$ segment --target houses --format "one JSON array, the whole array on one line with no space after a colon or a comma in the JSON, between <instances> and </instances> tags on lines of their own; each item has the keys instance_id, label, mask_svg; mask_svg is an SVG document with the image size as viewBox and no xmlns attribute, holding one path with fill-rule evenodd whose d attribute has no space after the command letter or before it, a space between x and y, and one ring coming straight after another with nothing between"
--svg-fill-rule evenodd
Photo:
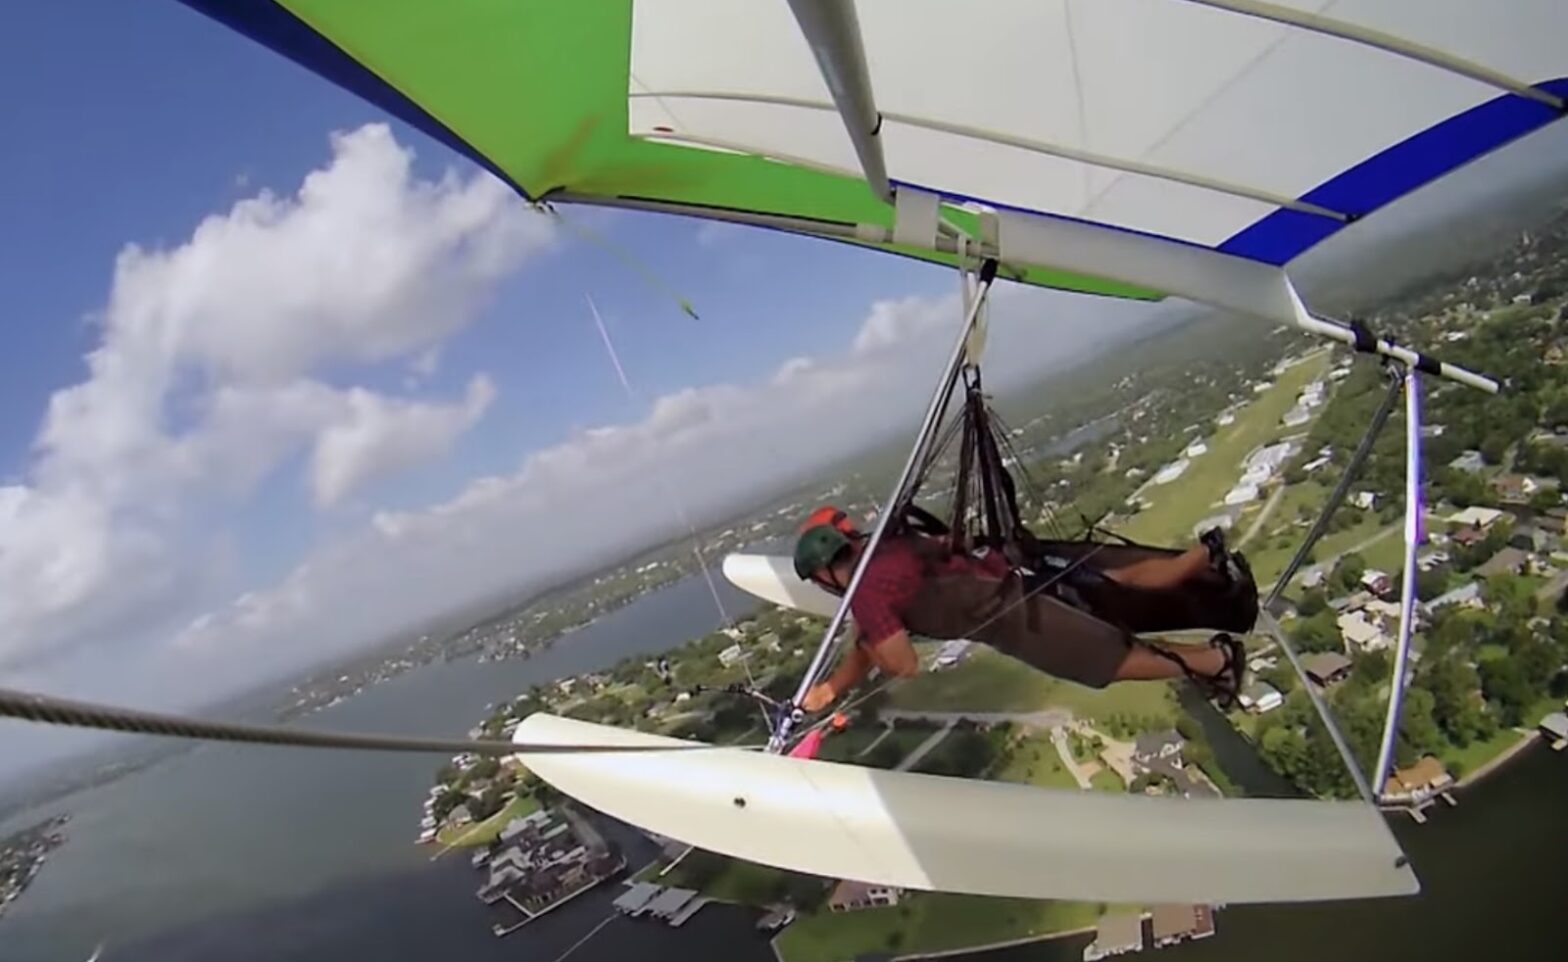
<instances>
[{"instance_id":1,"label":"houses","mask_svg":"<svg viewBox=\"0 0 1568 962\"><path fill-rule=\"evenodd\" d=\"M1471 581L1458 588L1452 590L1430 600L1425 605L1427 611L1432 612L1449 605L1460 605L1470 608L1479 610L1485 607L1481 594L1481 582Z\"/></svg>"},{"instance_id":2,"label":"houses","mask_svg":"<svg viewBox=\"0 0 1568 962\"><path fill-rule=\"evenodd\" d=\"M1133 912L1121 912L1103 914L1098 921L1096 929L1096 938L1083 950L1083 960L1090 962L1129 952L1141 951L1144 947L1143 923L1141 915Z\"/></svg>"},{"instance_id":3,"label":"houses","mask_svg":"<svg viewBox=\"0 0 1568 962\"><path fill-rule=\"evenodd\" d=\"M1530 555L1518 548L1509 546L1501 549L1476 569L1476 575L1486 578L1501 574L1512 574L1517 575L1523 573L1530 564Z\"/></svg>"},{"instance_id":4,"label":"houses","mask_svg":"<svg viewBox=\"0 0 1568 962\"><path fill-rule=\"evenodd\" d=\"M1371 510L1375 508L1377 502L1378 496L1375 492L1369 491L1359 491L1351 496L1351 502L1358 508L1365 510Z\"/></svg>"},{"instance_id":5,"label":"houses","mask_svg":"<svg viewBox=\"0 0 1568 962\"><path fill-rule=\"evenodd\" d=\"M1477 473L1485 469L1485 461L1479 450L1466 450L1449 462L1449 467L1469 473Z\"/></svg>"},{"instance_id":6,"label":"houses","mask_svg":"<svg viewBox=\"0 0 1568 962\"><path fill-rule=\"evenodd\" d=\"M1244 709L1254 714L1262 714L1278 708L1283 704L1283 697L1279 691L1266 682L1256 681L1243 688L1239 695L1239 701Z\"/></svg>"},{"instance_id":7,"label":"houses","mask_svg":"<svg viewBox=\"0 0 1568 962\"><path fill-rule=\"evenodd\" d=\"M1471 506L1453 514L1446 519L1450 524L1461 527L1474 527L1484 532L1505 516L1505 512L1492 508L1477 506Z\"/></svg>"},{"instance_id":8,"label":"houses","mask_svg":"<svg viewBox=\"0 0 1568 962\"><path fill-rule=\"evenodd\" d=\"M1540 729L1545 736L1554 740L1554 742L1568 740L1568 715L1563 712L1554 712L1546 715L1540 723Z\"/></svg>"},{"instance_id":9,"label":"houses","mask_svg":"<svg viewBox=\"0 0 1568 962\"><path fill-rule=\"evenodd\" d=\"M1190 463L1186 458L1180 458L1164 466L1152 477L1151 483L1157 485L1167 484L1179 478L1186 470Z\"/></svg>"},{"instance_id":10,"label":"houses","mask_svg":"<svg viewBox=\"0 0 1568 962\"><path fill-rule=\"evenodd\" d=\"M746 654L738 642L722 650L718 655L718 661L722 667L728 668L733 666L746 659Z\"/></svg>"},{"instance_id":11,"label":"houses","mask_svg":"<svg viewBox=\"0 0 1568 962\"><path fill-rule=\"evenodd\" d=\"M1183 452L1183 457L1190 459L1201 456L1207 452L1208 448L1205 442L1201 440L1195 440L1189 444Z\"/></svg>"},{"instance_id":12,"label":"houses","mask_svg":"<svg viewBox=\"0 0 1568 962\"><path fill-rule=\"evenodd\" d=\"M854 911L875 907L883 907L897 905L901 896L901 890L893 887L858 881L843 880L837 883L829 897L828 904L829 910L836 913Z\"/></svg>"},{"instance_id":13,"label":"houses","mask_svg":"<svg viewBox=\"0 0 1568 962\"><path fill-rule=\"evenodd\" d=\"M1351 660L1342 654L1334 652L1312 652L1301 659L1303 668L1309 679L1320 687L1326 687L1348 677L1353 666Z\"/></svg>"},{"instance_id":14,"label":"houses","mask_svg":"<svg viewBox=\"0 0 1568 962\"><path fill-rule=\"evenodd\" d=\"M1336 622L1347 650L1366 652L1384 650L1392 644L1392 640L1384 631L1382 625L1369 619L1364 609L1342 613L1336 617Z\"/></svg>"},{"instance_id":15,"label":"houses","mask_svg":"<svg viewBox=\"0 0 1568 962\"><path fill-rule=\"evenodd\" d=\"M1394 771L1387 780L1383 788L1383 795L1391 800L1404 801L1417 804L1452 786L1455 782L1440 760L1430 755L1421 758L1415 765Z\"/></svg>"},{"instance_id":16,"label":"houses","mask_svg":"<svg viewBox=\"0 0 1568 962\"><path fill-rule=\"evenodd\" d=\"M1375 569L1367 569L1363 574L1360 580L1361 585L1372 594L1378 597L1386 597L1394 591L1394 583L1389 574Z\"/></svg>"},{"instance_id":17,"label":"houses","mask_svg":"<svg viewBox=\"0 0 1568 962\"><path fill-rule=\"evenodd\" d=\"M1182 753L1184 741L1174 729L1156 732L1144 732L1135 739L1132 760L1132 771L1137 775L1155 775L1169 779L1183 797L1219 797L1219 792L1212 784L1185 765Z\"/></svg>"},{"instance_id":18,"label":"houses","mask_svg":"<svg viewBox=\"0 0 1568 962\"><path fill-rule=\"evenodd\" d=\"M1260 491L1258 485L1254 483L1242 483L1233 488L1224 496L1223 503L1227 506L1236 506L1246 504L1258 500L1260 495Z\"/></svg>"},{"instance_id":19,"label":"houses","mask_svg":"<svg viewBox=\"0 0 1568 962\"><path fill-rule=\"evenodd\" d=\"M1189 940L1195 940L1212 936L1215 931L1212 907L1207 905L1157 905L1152 908L1152 938L1155 947L1163 947Z\"/></svg>"},{"instance_id":20,"label":"houses","mask_svg":"<svg viewBox=\"0 0 1568 962\"><path fill-rule=\"evenodd\" d=\"M1528 504L1530 500L1540 489L1540 485L1534 478L1516 474L1503 474L1492 479L1490 485L1500 502L1505 504L1522 505Z\"/></svg>"}]
</instances>

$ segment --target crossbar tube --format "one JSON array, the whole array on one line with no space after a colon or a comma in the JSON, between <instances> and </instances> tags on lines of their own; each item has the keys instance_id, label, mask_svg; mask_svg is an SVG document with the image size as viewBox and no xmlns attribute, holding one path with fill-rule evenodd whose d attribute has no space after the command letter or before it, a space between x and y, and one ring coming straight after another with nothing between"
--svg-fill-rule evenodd
<instances>
[{"instance_id":1,"label":"crossbar tube","mask_svg":"<svg viewBox=\"0 0 1568 962\"><path fill-rule=\"evenodd\" d=\"M970 333L987 298L996 273L996 262L988 259L982 267L973 297L967 303L962 322L940 380L930 400L906 462L881 510L869 539L857 558L850 580L809 666L791 700L792 710L782 717L769 743L770 752L782 749L795 725L804 719L802 704L806 695L823 671L834 646L834 642L848 615L851 602L860 585L869 561L875 554L935 435L966 358Z\"/></svg>"},{"instance_id":2,"label":"crossbar tube","mask_svg":"<svg viewBox=\"0 0 1568 962\"><path fill-rule=\"evenodd\" d=\"M790 0L791 10L812 52L859 160L867 183L880 199L891 202L893 194L879 137L881 122L875 103L857 16L852 0Z\"/></svg>"},{"instance_id":3,"label":"crossbar tube","mask_svg":"<svg viewBox=\"0 0 1568 962\"><path fill-rule=\"evenodd\" d=\"M1393 760L1402 710L1409 663L1409 655L1415 616L1416 588L1416 555L1423 538L1423 508L1421 490L1421 413L1418 373L1411 371L1405 375L1406 422L1405 545L1401 593L1400 623L1391 680L1390 696L1372 786L1382 796Z\"/></svg>"}]
</instances>

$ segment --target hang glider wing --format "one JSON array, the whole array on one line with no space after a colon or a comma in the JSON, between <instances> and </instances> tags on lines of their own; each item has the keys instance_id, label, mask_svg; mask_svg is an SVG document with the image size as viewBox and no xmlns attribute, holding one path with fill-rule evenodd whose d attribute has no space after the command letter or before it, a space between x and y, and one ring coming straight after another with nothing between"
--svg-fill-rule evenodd
<instances>
[{"instance_id":1,"label":"hang glider wing","mask_svg":"<svg viewBox=\"0 0 1568 962\"><path fill-rule=\"evenodd\" d=\"M1363 804L1269 799L1184 799L1055 790L880 770L717 747L708 752L520 756L530 769L560 790L613 817L707 850L804 873L915 889L1018 897L1121 902L1229 903L1298 901L1407 895L1418 891L1418 883L1379 812ZM536 713L523 721L514 736L519 742L690 747L689 742Z\"/></svg>"},{"instance_id":2,"label":"hang glider wing","mask_svg":"<svg viewBox=\"0 0 1568 962\"><path fill-rule=\"evenodd\" d=\"M1302 310L1279 268L1343 227L1488 151L1560 118L1568 85L1568 6L1554 0L1483 4L1457 0L998 0L960 5L933 0L787 3L782 0L607 0L591 3L472 0L184 0L461 151L535 199L592 203L743 220L952 264L957 247L1001 258L1005 277L1062 289L1146 300L1176 294L1288 323Z\"/></svg>"}]
</instances>

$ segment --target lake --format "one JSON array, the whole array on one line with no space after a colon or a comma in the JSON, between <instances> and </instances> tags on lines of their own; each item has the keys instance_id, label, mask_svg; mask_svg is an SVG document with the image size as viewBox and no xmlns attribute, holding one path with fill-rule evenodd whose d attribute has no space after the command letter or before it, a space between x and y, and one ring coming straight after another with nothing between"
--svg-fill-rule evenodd
<instances>
[{"instance_id":1,"label":"lake","mask_svg":"<svg viewBox=\"0 0 1568 962\"><path fill-rule=\"evenodd\" d=\"M146 771L12 819L13 826L60 809L75 812L68 841L0 925L0 961L37 962L85 959L100 941L107 943L104 962L415 960L553 962L606 919L619 885L604 886L505 940L489 934L493 915L472 895L480 879L460 852L432 864L429 850L413 846L422 799L441 757L206 745ZM1460 808L1437 807L1425 827L1400 817L1393 822L1426 888L1418 898L1376 902L1227 908L1219 914L1216 938L1162 951L1160 961L1381 962L1413 956L1561 958L1562 862L1568 842L1568 757L1537 745L1492 778L1460 794ZM719 618L700 577L640 599L524 662L438 664L420 668L299 722L307 727L460 736L495 702L539 682L608 666L627 654L661 651L714 629ZM707 960L773 962L772 950L752 931L753 912L712 905L678 931L650 922L617 918L570 956L570 962ZM1079 962L1086 936L963 956L973 962ZM652 848L637 832L610 826L636 866L652 857ZM1280 794L1262 766L1243 775L1262 794ZM747 610L742 594L721 586L729 610ZM1227 756L1241 746L1210 731L1217 751Z\"/></svg>"}]
</instances>

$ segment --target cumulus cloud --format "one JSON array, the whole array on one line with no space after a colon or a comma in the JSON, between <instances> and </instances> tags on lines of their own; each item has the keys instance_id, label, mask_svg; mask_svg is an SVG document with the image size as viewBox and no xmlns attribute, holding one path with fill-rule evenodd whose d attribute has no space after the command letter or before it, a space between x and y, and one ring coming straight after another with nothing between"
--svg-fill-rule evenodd
<instances>
[{"instance_id":1,"label":"cumulus cloud","mask_svg":"<svg viewBox=\"0 0 1568 962\"><path fill-rule=\"evenodd\" d=\"M331 505L370 478L421 463L446 452L455 438L478 421L495 397L495 389L489 378L480 374L470 382L465 400L459 404L444 405L393 399L357 388L343 395L343 415L322 429L316 438L311 467L312 489L317 505Z\"/></svg>"},{"instance_id":2,"label":"cumulus cloud","mask_svg":"<svg viewBox=\"0 0 1568 962\"><path fill-rule=\"evenodd\" d=\"M0 664L55 653L111 624L118 630L168 615L176 597L189 598L211 560L200 556L202 504L244 494L299 451L307 452L305 485L317 506L331 506L368 482L441 454L485 413L496 393L488 377L475 376L463 397L449 401L386 396L361 386L335 386L319 378L329 364L338 376L393 360L427 376L434 372L441 341L471 321L500 280L552 241L550 222L530 212L505 186L486 174L421 179L386 125L374 124L332 136L330 160L287 195L264 190L204 219L184 242L166 249L128 245L116 259L109 302L95 318L100 341L86 358L87 378L51 396L24 479L0 488Z\"/></svg>"},{"instance_id":3,"label":"cumulus cloud","mask_svg":"<svg viewBox=\"0 0 1568 962\"><path fill-rule=\"evenodd\" d=\"M957 298L915 298L886 300L871 306L848 350L838 356L788 359L754 384L710 384L677 391L654 400L641 420L583 430L565 442L535 451L513 473L476 478L449 500L417 510L377 513L368 528L325 546L270 589L258 591L187 626L175 644L183 654L219 665L238 658L300 659L302 638L319 658L321 643L350 647L383 637L396 627L501 592L557 580L626 552L629 546L680 534L669 491L699 518L716 518L816 476L825 465L864 450L866 443L913 428L957 326ZM1081 349L1150 321L1146 309L1098 314L1094 326L1051 321L1049 309L1066 296L1010 288L999 293L992 351L992 384L1016 382ZM342 604L352 598L375 599L375 604Z\"/></svg>"}]
</instances>

